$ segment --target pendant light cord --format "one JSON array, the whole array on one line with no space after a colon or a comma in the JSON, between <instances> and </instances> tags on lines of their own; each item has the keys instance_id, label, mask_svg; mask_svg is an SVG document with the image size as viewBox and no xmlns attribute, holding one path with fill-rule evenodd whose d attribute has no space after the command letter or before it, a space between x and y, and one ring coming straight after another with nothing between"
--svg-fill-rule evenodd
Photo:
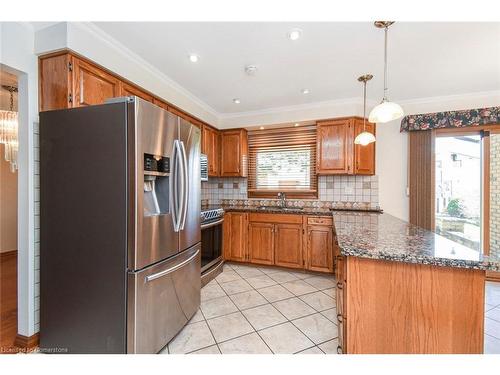
<instances>
[{"instance_id":1,"label":"pendant light cord","mask_svg":"<svg viewBox=\"0 0 500 375\"><path fill-rule=\"evenodd\" d=\"M384 27L385 32L384 51L384 89L383 100L381 101L387 101L387 94L386 96L387 90L387 80L388 68L387 55L388 35L388 26Z\"/></svg>"},{"instance_id":2,"label":"pendant light cord","mask_svg":"<svg viewBox=\"0 0 500 375\"><path fill-rule=\"evenodd\" d=\"M367 131L366 130L366 88L367 82L365 79L364 84L364 92L363 97L364 95L363 112L363 132Z\"/></svg>"}]
</instances>

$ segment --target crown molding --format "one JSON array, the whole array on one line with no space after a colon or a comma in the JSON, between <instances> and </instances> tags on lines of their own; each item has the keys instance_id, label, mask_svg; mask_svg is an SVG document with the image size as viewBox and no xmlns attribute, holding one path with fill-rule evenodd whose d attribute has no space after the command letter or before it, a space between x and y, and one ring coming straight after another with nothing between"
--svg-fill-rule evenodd
<instances>
[{"instance_id":1,"label":"crown molding","mask_svg":"<svg viewBox=\"0 0 500 375\"><path fill-rule=\"evenodd\" d=\"M201 108L213 116L218 119L220 115L216 110L172 79L150 63L108 34L91 22L69 22L68 25L89 33L104 43L110 48L137 64L150 73L186 97Z\"/></svg>"}]
</instances>

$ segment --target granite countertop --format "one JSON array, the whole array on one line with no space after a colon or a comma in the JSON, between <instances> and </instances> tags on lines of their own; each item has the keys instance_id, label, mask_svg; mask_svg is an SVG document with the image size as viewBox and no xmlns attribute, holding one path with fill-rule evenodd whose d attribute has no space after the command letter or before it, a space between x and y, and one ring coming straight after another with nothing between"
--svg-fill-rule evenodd
<instances>
[{"instance_id":1,"label":"granite countertop","mask_svg":"<svg viewBox=\"0 0 500 375\"><path fill-rule=\"evenodd\" d=\"M240 211L248 212L265 213L288 214L310 215L315 216L331 216L333 211L329 208L309 207L298 208L294 207L287 207L287 210L277 206L267 206L264 208L259 208L259 206L243 205L233 205L227 206L221 206L227 212L242 212ZM371 210L372 211L357 209L359 210L349 210L349 212L378 212ZM345 210L337 210L340 211L347 211Z\"/></svg>"},{"instance_id":2,"label":"granite countertop","mask_svg":"<svg viewBox=\"0 0 500 375\"><path fill-rule=\"evenodd\" d=\"M386 213L351 212L332 211L338 243L342 255L402 262L494 271L500 271L500 259L481 255L480 253L448 239L433 232L411 224Z\"/></svg>"}]
</instances>

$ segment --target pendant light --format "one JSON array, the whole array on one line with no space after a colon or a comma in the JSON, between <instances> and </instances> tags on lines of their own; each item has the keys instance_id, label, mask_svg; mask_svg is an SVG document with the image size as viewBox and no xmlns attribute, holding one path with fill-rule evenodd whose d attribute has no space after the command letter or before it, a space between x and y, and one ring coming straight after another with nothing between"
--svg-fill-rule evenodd
<instances>
[{"instance_id":1,"label":"pendant light","mask_svg":"<svg viewBox=\"0 0 500 375\"><path fill-rule=\"evenodd\" d=\"M404 114L403 109L397 103L391 102L387 99L387 49L388 29L395 21L377 21L373 24L378 28L383 28L385 33L384 54L384 91L383 98L380 104L373 108L369 116L369 121L375 123L384 123L401 118Z\"/></svg>"},{"instance_id":2,"label":"pendant light","mask_svg":"<svg viewBox=\"0 0 500 375\"><path fill-rule=\"evenodd\" d=\"M16 87L3 85L2 88L10 92L10 110L0 110L0 143L5 145L4 156L5 160L10 163L10 168L13 173L18 169L18 162L17 158L18 152L18 112L13 111L13 93L18 91Z\"/></svg>"},{"instance_id":3,"label":"pendant light","mask_svg":"<svg viewBox=\"0 0 500 375\"><path fill-rule=\"evenodd\" d=\"M360 76L358 79L359 82L363 82L364 86L363 95L364 100L363 105L363 131L355 137L354 143L363 146L365 146L376 141L375 136L371 133L366 130L366 88L367 82L373 78L373 75L369 74L365 74L367 75Z\"/></svg>"}]
</instances>

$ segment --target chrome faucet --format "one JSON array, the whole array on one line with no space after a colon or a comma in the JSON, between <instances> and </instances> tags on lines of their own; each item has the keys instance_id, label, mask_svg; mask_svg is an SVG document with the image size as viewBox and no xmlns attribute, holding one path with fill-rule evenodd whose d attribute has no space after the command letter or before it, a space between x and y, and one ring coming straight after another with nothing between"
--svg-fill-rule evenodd
<instances>
[{"instance_id":1,"label":"chrome faucet","mask_svg":"<svg viewBox=\"0 0 500 375\"><path fill-rule=\"evenodd\" d=\"M281 208L285 208L286 206L286 194L283 192L279 192L277 196L280 201L280 206Z\"/></svg>"}]
</instances>

